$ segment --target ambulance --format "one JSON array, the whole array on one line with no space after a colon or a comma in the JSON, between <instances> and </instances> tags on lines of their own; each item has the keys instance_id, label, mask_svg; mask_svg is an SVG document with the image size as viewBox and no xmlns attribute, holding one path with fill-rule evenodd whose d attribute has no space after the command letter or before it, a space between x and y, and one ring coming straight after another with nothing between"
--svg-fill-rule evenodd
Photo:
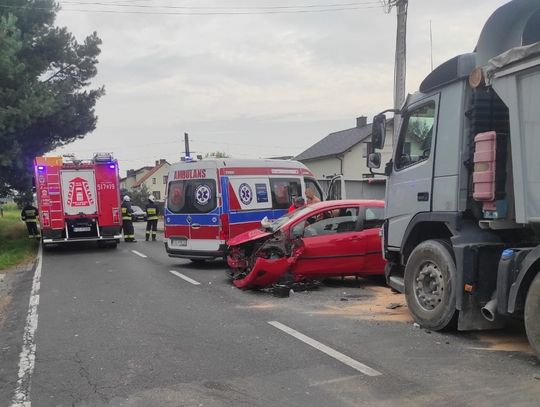
<instances>
[{"instance_id":1,"label":"ambulance","mask_svg":"<svg viewBox=\"0 0 540 407\"><path fill-rule=\"evenodd\" d=\"M256 160L222 159L205 159L198 161L186 161L172 165L168 177L167 195L164 216L165 248L170 257L187 258L195 262L225 257L227 240L241 233L259 227L262 218L277 219L286 213L295 197L305 197L306 188L310 188L319 199L323 200L323 192L311 171L298 161L266 159Z\"/></svg>"},{"instance_id":2,"label":"ambulance","mask_svg":"<svg viewBox=\"0 0 540 407\"><path fill-rule=\"evenodd\" d=\"M97 241L99 246L116 247L121 235L120 197L119 184L119 173L117 160L108 154L95 154L92 159L84 160L78 160L72 157L36 157L34 163L34 177L42 238L42 245L46 247L52 244L80 241Z\"/></svg>"}]
</instances>

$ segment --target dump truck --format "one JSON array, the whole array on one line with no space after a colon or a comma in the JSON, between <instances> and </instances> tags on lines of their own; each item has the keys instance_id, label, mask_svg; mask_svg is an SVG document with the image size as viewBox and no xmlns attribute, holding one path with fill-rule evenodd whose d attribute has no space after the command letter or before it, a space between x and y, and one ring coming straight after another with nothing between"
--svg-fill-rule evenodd
<instances>
[{"instance_id":1,"label":"dump truck","mask_svg":"<svg viewBox=\"0 0 540 407\"><path fill-rule=\"evenodd\" d=\"M92 159L80 160L70 157L36 157L34 163L34 176L43 246L81 241L97 241L99 246L116 247L121 235L120 195L118 162L112 155L108 154L95 154Z\"/></svg>"},{"instance_id":2,"label":"dump truck","mask_svg":"<svg viewBox=\"0 0 540 407\"><path fill-rule=\"evenodd\" d=\"M402 108L394 112L402 120L395 138L393 158L385 166L384 173L387 177L385 219L382 231L384 256L388 262L385 273L388 284L394 289L405 293L408 306L414 320L426 329L441 330L455 327L459 330L476 330L502 327L508 319L523 318L530 345L540 356L540 159L540 2L536 0L514 0L497 9L484 25L474 51L451 59L433 70L422 82L418 92L408 96ZM379 114L373 119L372 150L367 159L372 172L381 166L380 150L384 145L386 114Z\"/></svg>"}]
</instances>

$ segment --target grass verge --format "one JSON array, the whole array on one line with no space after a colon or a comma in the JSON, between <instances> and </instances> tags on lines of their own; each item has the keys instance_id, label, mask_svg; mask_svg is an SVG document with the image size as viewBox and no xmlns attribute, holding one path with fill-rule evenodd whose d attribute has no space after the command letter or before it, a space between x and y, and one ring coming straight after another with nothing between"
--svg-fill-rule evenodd
<instances>
[{"instance_id":1,"label":"grass verge","mask_svg":"<svg viewBox=\"0 0 540 407\"><path fill-rule=\"evenodd\" d=\"M13 206L4 207L3 217L0 217L0 271L4 270L31 259L36 253L38 246L38 242L28 238L25 224L20 219L20 210Z\"/></svg>"}]
</instances>

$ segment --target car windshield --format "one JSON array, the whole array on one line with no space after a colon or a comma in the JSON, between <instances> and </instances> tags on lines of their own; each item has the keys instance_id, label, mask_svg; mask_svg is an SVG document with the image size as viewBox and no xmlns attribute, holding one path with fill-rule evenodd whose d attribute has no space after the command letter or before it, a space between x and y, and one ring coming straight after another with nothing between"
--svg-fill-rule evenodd
<instances>
[{"instance_id":1,"label":"car windshield","mask_svg":"<svg viewBox=\"0 0 540 407\"><path fill-rule=\"evenodd\" d=\"M300 217L312 211L312 208L307 206L296 210L290 213L288 213L277 219L271 222L270 228L274 233L290 221L298 217Z\"/></svg>"},{"instance_id":2,"label":"car windshield","mask_svg":"<svg viewBox=\"0 0 540 407\"><path fill-rule=\"evenodd\" d=\"M141 211L143 210L138 206L132 205L132 210L136 212Z\"/></svg>"}]
</instances>

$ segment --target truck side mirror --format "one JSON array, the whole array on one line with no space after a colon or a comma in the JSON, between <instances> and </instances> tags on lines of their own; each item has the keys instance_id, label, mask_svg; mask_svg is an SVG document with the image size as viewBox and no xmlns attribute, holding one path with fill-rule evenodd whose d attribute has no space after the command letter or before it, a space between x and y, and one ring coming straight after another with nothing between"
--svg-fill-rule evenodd
<instances>
[{"instance_id":1,"label":"truck side mirror","mask_svg":"<svg viewBox=\"0 0 540 407\"><path fill-rule=\"evenodd\" d=\"M385 143L386 127L386 118L384 114L380 114L373 117L372 128L372 147L375 149L382 149Z\"/></svg>"},{"instance_id":2,"label":"truck side mirror","mask_svg":"<svg viewBox=\"0 0 540 407\"><path fill-rule=\"evenodd\" d=\"M380 168L381 164L381 153L377 152L372 153L368 154L367 159L367 167L371 169L376 169Z\"/></svg>"}]
</instances>

